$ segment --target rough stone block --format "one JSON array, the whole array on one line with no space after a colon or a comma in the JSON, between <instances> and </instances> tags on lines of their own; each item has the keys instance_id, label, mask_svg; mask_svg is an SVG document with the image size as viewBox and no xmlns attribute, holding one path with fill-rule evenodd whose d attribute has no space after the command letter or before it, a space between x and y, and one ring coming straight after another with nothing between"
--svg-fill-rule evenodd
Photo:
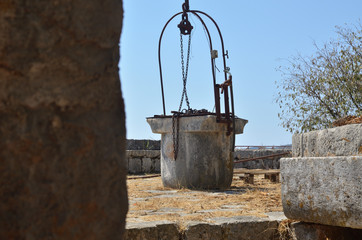
<instances>
[{"instance_id":1,"label":"rough stone block","mask_svg":"<svg viewBox=\"0 0 362 240\"><path fill-rule=\"evenodd\" d=\"M150 158L160 158L160 150L128 150L126 151L127 157L136 158L145 158L143 157Z\"/></svg>"},{"instance_id":2,"label":"rough stone block","mask_svg":"<svg viewBox=\"0 0 362 240\"><path fill-rule=\"evenodd\" d=\"M287 158L281 159L282 195L282 202L285 215L289 218L307 222L319 223L321 224L362 229L362 156L341 156L337 157L317 157L295 158Z\"/></svg>"},{"instance_id":3,"label":"rough stone block","mask_svg":"<svg viewBox=\"0 0 362 240\"><path fill-rule=\"evenodd\" d=\"M351 124L343 126L316 131L312 131L307 133L297 134L293 135L292 140L292 151L293 157L311 157L334 156L344 156L357 155L362 154L362 124Z\"/></svg>"},{"instance_id":4,"label":"rough stone block","mask_svg":"<svg viewBox=\"0 0 362 240\"><path fill-rule=\"evenodd\" d=\"M152 164L152 160L149 158L143 158L142 161L142 172L145 173L151 173L153 168Z\"/></svg>"},{"instance_id":5,"label":"rough stone block","mask_svg":"<svg viewBox=\"0 0 362 240\"><path fill-rule=\"evenodd\" d=\"M240 217L226 218L215 218L216 224L221 226L223 231L223 238L214 238L216 239L239 240L268 240L272 239L276 234L278 225L278 221L271 220L264 218L255 217L247 216L238 216Z\"/></svg>"},{"instance_id":6,"label":"rough stone block","mask_svg":"<svg viewBox=\"0 0 362 240\"><path fill-rule=\"evenodd\" d=\"M118 240L122 238L127 208L126 170L124 164L126 144L125 136L124 110L119 75L119 42L122 29L122 0L112 0L30 1L16 0L0 0L0 7L0 240L18 239L47 239L68 240L85 239L100 240L107 239Z\"/></svg>"},{"instance_id":7,"label":"rough stone block","mask_svg":"<svg viewBox=\"0 0 362 240\"><path fill-rule=\"evenodd\" d=\"M140 223L128 224L127 222L126 229L124 237L124 240L158 240L158 233L156 224L152 222L142 222Z\"/></svg>"},{"instance_id":8,"label":"rough stone block","mask_svg":"<svg viewBox=\"0 0 362 240\"><path fill-rule=\"evenodd\" d=\"M160 158L154 158L156 159L151 159L153 160L153 164L155 173L160 173L161 171Z\"/></svg>"},{"instance_id":9,"label":"rough stone block","mask_svg":"<svg viewBox=\"0 0 362 240\"><path fill-rule=\"evenodd\" d=\"M177 226L175 223L168 221L154 221L152 222L129 223L128 223L126 227L126 231L124 237L125 240L180 240L180 234Z\"/></svg>"},{"instance_id":10,"label":"rough stone block","mask_svg":"<svg viewBox=\"0 0 362 240\"><path fill-rule=\"evenodd\" d=\"M176 223L164 221L162 224L158 224L157 226L158 236L158 240L178 240L180 239L180 235L178 227Z\"/></svg>"},{"instance_id":11,"label":"rough stone block","mask_svg":"<svg viewBox=\"0 0 362 240\"><path fill-rule=\"evenodd\" d=\"M331 226L316 224L300 222L291 224L291 232L293 240L319 240L323 239L334 240L354 240L361 239L362 234L362 230L342 227Z\"/></svg>"},{"instance_id":12,"label":"rough stone block","mask_svg":"<svg viewBox=\"0 0 362 240\"><path fill-rule=\"evenodd\" d=\"M135 174L142 173L142 160L139 158L130 158L128 162L128 172L132 174Z\"/></svg>"},{"instance_id":13,"label":"rough stone block","mask_svg":"<svg viewBox=\"0 0 362 240\"><path fill-rule=\"evenodd\" d=\"M200 240L219 239L224 239L221 237L223 237L221 225L207 224L209 223L199 222L190 222L187 226L185 232L184 230L184 235L183 239L188 240Z\"/></svg>"}]
</instances>

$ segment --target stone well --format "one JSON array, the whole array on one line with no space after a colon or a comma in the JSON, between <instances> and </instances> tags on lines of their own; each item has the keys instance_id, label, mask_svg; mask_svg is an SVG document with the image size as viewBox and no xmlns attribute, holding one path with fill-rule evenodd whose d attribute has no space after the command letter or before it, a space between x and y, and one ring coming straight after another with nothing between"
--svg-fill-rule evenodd
<instances>
[{"instance_id":1,"label":"stone well","mask_svg":"<svg viewBox=\"0 0 362 240\"><path fill-rule=\"evenodd\" d=\"M173 121L171 117L158 117L148 118L147 121L150 125L154 133L162 134L161 141L161 173L164 186L174 188L179 188L183 187L197 189L220 189L227 188L231 185L233 173L232 135L227 135L227 123L217 123L215 115L207 115L203 116L179 117L179 142L176 160L174 153L173 126ZM242 132L247 120L236 118L235 133L240 135Z\"/></svg>"}]
</instances>

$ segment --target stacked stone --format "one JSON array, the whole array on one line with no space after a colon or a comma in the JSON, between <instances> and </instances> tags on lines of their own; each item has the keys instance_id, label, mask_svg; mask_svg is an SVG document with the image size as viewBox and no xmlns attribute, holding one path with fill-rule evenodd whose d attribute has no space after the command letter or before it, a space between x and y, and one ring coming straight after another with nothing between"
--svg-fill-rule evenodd
<instances>
[{"instance_id":1,"label":"stacked stone","mask_svg":"<svg viewBox=\"0 0 362 240\"><path fill-rule=\"evenodd\" d=\"M126 151L127 161L127 165L128 173L131 174L141 174L156 173L160 173L160 150L128 150Z\"/></svg>"},{"instance_id":2,"label":"stacked stone","mask_svg":"<svg viewBox=\"0 0 362 240\"><path fill-rule=\"evenodd\" d=\"M337 231L344 234L362 234L362 146L362 124L352 124L344 126L301 134L295 134L293 137L293 158L281 158L282 198L283 207L285 215L289 218L305 222L322 224L326 226L309 224L307 228L302 222L294 225L301 231L295 231L295 233L309 234L313 231L315 238L307 238L310 239L316 239L323 234L327 237L328 233L335 232L336 227L340 227L345 228L344 231ZM297 239L306 239L301 237L296 236Z\"/></svg>"}]
</instances>

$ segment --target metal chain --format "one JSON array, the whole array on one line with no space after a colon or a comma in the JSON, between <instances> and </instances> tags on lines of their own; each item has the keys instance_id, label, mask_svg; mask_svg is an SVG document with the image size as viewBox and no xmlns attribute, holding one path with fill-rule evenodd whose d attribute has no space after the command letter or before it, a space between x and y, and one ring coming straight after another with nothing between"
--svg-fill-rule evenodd
<instances>
[{"instance_id":1,"label":"metal chain","mask_svg":"<svg viewBox=\"0 0 362 240\"><path fill-rule=\"evenodd\" d=\"M186 64L185 68L183 45L183 38L182 33L180 33L180 37L181 57L182 76L183 82L183 89L179 108L178 112L175 112L172 117L172 130L173 144L174 160L178 159L177 158L179 145L179 120L181 112L184 97L187 105L187 111L191 113L192 111L189 101L187 93L187 87L186 89L187 81L190 55L191 41L191 34L189 34L188 45Z\"/></svg>"},{"instance_id":2,"label":"metal chain","mask_svg":"<svg viewBox=\"0 0 362 240\"><path fill-rule=\"evenodd\" d=\"M187 89L186 87L188 74L189 62L190 57L191 39L191 34L189 34L188 45L187 55L186 64L186 70L185 67L184 59L183 42L183 38L181 32L180 34L180 38L181 56L181 64L182 70L183 86L183 90L179 108L178 112L181 112L181 110L184 98L185 97L186 102L188 110L192 110L191 109L189 101L187 94Z\"/></svg>"},{"instance_id":3,"label":"metal chain","mask_svg":"<svg viewBox=\"0 0 362 240\"><path fill-rule=\"evenodd\" d=\"M174 160L176 160L177 159L179 143L179 119L180 113L174 113L172 117L172 127L173 135L172 133L173 141L173 146ZM176 127L174 126L177 125Z\"/></svg>"},{"instance_id":4,"label":"metal chain","mask_svg":"<svg viewBox=\"0 0 362 240\"><path fill-rule=\"evenodd\" d=\"M208 110L204 109L199 110L193 109L190 110L185 112L171 112L173 113L172 118L172 132L173 146L174 160L176 160L178 155L179 143L179 127L180 117L183 115L202 114L208 114L210 113Z\"/></svg>"}]
</instances>

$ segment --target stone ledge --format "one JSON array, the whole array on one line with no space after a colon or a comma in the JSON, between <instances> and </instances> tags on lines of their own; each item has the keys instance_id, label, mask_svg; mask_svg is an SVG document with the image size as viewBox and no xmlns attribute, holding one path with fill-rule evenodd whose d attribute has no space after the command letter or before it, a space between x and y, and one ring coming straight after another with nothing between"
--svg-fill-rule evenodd
<instances>
[{"instance_id":1,"label":"stone ledge","mask_svg":"<svg viewBox=\"0 0 362 240\"><path fill-rule=\"evenodd\" d=\"M126 223L126 230L124 238L126 240L179 240L179 230L177 224L173 222L167 221L152 221L154 222Z\"/></svg>"},{"instance_id":2,"label":"stone ledge","mask_svg":"<svg viewBox=\"0 0 362 240\"><path fill-rule=\"evenodd\" d=\"M293 157L310 157L333 156L344 156L357 155L362 154L362 124L352 124L344 126L309 132L301 134L294 134L292 138L292 151Z\"/></svg>"},{"instance_id":3,"label":"stone ledge","mask_svg":"<svg viewBox=\"0 0 362 240\"><path fill-rule=\"evenodd\" d=\"M300 222L296 222L291 224L291 235L294 240L318 240L322 239L337 240L350 240L348 239L355 240L360 239L362 235L362 230L358 229L347 228L341 227L329 226L317 224Z\"/></svg>"},{"instance_id":4,"label":"stone ledge","mask_svg":"<svg viewBox=\"0 0 362 240\"><path fill-rule=\"evenodd\" d=\"M265 240L274 239L274 237L277 233L278 226L278 222L275 220L271 220L264 218L257 217L251 216L238 216L240 217L226 218L217 218L213 219L217 223L215 224L221 225L223 232L223 238L219 239L228 239L249 240Z\"/></svg>"},{"instance_id":5,"label":"stone ledge","mask_svg":"<svg viewBox=\"0 0 362 240\"><path fill-rule=\"evenodd\" d=\"M294 158L285 158L281 159L281 164L282 200L284 212L288 218L306 222L319 223L321 224L362 229L362 183L362 156L340 156L338 157L316 157Z\"/></svg>"},{"instance_id":6,"label":"stone ledge","mask_svg":"<svg viewBox=\"0 0 362 240\"><path fill-rule=\"evenodd\" d=\"M285 239L280 236L278 230L281 221L286 218L279 216L277 221L270 218L268 219L251 216L241 216L232 218L214 218L215 223L197 222L189 222L184 229L180 229L177 223L169 221L139 222L140 223L127 223L124 239L127 240L185 240L208 239L216 240L220 239L227 240L235 239L242 240L266 240ZM290 228L282 235L288 239L299 240L318 240L322 239L339 240L358 239L362 234L362 230L349 228L323 225L319 224L300 222L295 222L290 224Z\"/></svg>"},{"instance_id":7,"label":"stone ledge","mask_svg":"<svg viewBox=\"0 0 362 240\"><path fill-rule=\"evenodd\" d=\"M152 240L161 239L174 240L211 239L220 239L227 240L231 239L246 240L274 240L277 234L278 224L278 220L272 220L269 218L264 218L249 216L238 216L240 217L224 218L219 218L209 219L215 223L199 222L189 222L184 229L180 229L175 222L163 221L151 222L131 223L127 223L126 229L125 240Z\"/></svg>"}]
</instances>

